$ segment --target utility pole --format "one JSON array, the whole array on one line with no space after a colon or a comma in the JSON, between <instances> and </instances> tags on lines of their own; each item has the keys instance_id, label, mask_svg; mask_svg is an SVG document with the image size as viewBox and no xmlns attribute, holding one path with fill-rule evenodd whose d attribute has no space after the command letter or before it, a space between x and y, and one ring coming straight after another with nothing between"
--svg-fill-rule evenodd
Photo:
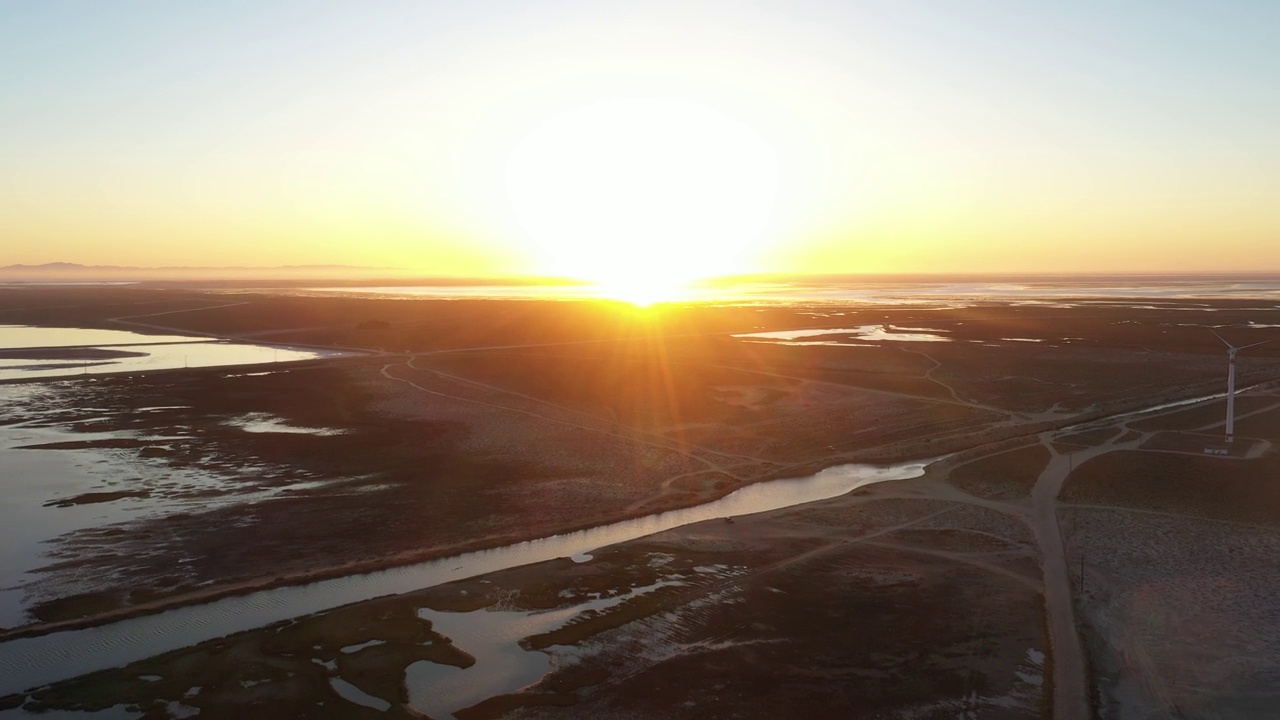
<instances>
[{"instance_id":1,"label":"utility pole","mask_svg":"<svg viewBox=\"0 0 1280 720\"><path fill-rule=\"evenodd\" d=\"M1081 547L1080 572L1080 593L1083 597L1085 590L1085 551L1083 545Z\"/></svg>"},{"instance_id":2,"label":"utility pole","mask_svg":"<svg viewBox=\"0 0 1280 720\"><path fill-rule=\"evenodd\" d=\"M1234 430L1234 412L1235 390L1236 358L1236 354L1239 348L1229 346L1228 353L1229 359L1229 363L1226 418L1225 424L1226 440L1229 443L1233 442Z\"/></svg>"}]
</instances>

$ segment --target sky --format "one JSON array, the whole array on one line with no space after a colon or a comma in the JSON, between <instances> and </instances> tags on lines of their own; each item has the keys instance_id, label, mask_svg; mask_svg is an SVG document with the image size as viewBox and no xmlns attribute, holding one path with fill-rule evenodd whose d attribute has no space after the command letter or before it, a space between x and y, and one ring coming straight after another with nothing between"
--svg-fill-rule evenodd
<instances>
[{"instance_id":1,"label":"sky","mask_svg":"<svg viewBox=\"0 0 1280 720\"><path fill-rule=\"evenodd\" d=\"M1147 272L1280 271L1280 43L1280 2L963 2L956 0L729 2L497 2L88 2L0 0L0 264L56 262L151 266L258 266L332 264L393 267L433 275L689 276L725 272Z\"/></svg>"}]
</instances>

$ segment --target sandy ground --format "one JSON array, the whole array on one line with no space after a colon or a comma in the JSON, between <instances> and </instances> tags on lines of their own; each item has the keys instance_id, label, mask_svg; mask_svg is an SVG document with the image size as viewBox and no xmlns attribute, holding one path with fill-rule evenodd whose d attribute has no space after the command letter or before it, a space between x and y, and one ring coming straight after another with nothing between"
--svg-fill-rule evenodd
<instances>
[{"instance_id":1,"label":"sandy ground","mask_svg":"<svg viewBox=\"0 0 1280 720\"><path fill-rule=\"evenodd\" d=\"M1116 718L1262 718L1272 716L1280 698L1280 544L1277 477L1280 460L1273 451L1246 458L1143 450L1110 454L1082 465L1070 483L1060 510L1076 599L1095 674L1100 716ZM1243 404L1237 432L1257 441L1251 447L1280 440L1280 393L1255 391ZM1140 425L1150 434L1163 429L1211 433L1223 423L1199 408L1147 420Z\"/></svg>"}]
</instances>

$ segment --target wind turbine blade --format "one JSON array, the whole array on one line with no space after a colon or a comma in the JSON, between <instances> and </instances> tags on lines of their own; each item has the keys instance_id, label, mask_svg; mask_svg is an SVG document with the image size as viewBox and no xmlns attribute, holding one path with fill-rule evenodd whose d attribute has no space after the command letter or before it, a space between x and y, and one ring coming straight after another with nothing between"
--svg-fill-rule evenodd
<instances>
[{"instance_id":1,"label":"wind turbine blade","mask_svg":"<svg viewBox=\"0 0 1280 720\"><path fill-rule=\"evenodd\" d=\"M1253 347L1271 342L1278 338L1273 338L1237 348L1241 350Z\"/></svg>"},{"instance_id":2,"label":"wind turbine blade","mask_svg":"<svg viewBox=\"0 0 1280 720\"><path fill-rule=\"evenodd\" d=\"M1210 327L1210 332L1216 337L1225 345L1230 349L1238 349L1227 341L1220 335L1214 330Z\"/></svg>"}]
</instances>

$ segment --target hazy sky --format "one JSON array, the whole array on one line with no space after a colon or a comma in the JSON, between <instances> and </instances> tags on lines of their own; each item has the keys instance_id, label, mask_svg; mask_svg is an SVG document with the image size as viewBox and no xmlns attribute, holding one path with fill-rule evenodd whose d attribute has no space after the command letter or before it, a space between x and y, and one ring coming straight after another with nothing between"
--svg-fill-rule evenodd
<instances>
[{"instance_id":1,"label":"hazy sky","mask_svg":"<svg viewBox=\"0 0 1280 720\"><path fill-rule=\"evenodd\" d=\"M586 272L616 253L640 263L635 246L675 267L687 251L699 269L844 272L1280 270L1280 2L1081 1L613 2L79 2L0 0L0 264L61 261L142 265L260 265L337 263L400 266L437 274ZM564 254L596 258L578 268Z\"/></svg>"}]
</instances>

